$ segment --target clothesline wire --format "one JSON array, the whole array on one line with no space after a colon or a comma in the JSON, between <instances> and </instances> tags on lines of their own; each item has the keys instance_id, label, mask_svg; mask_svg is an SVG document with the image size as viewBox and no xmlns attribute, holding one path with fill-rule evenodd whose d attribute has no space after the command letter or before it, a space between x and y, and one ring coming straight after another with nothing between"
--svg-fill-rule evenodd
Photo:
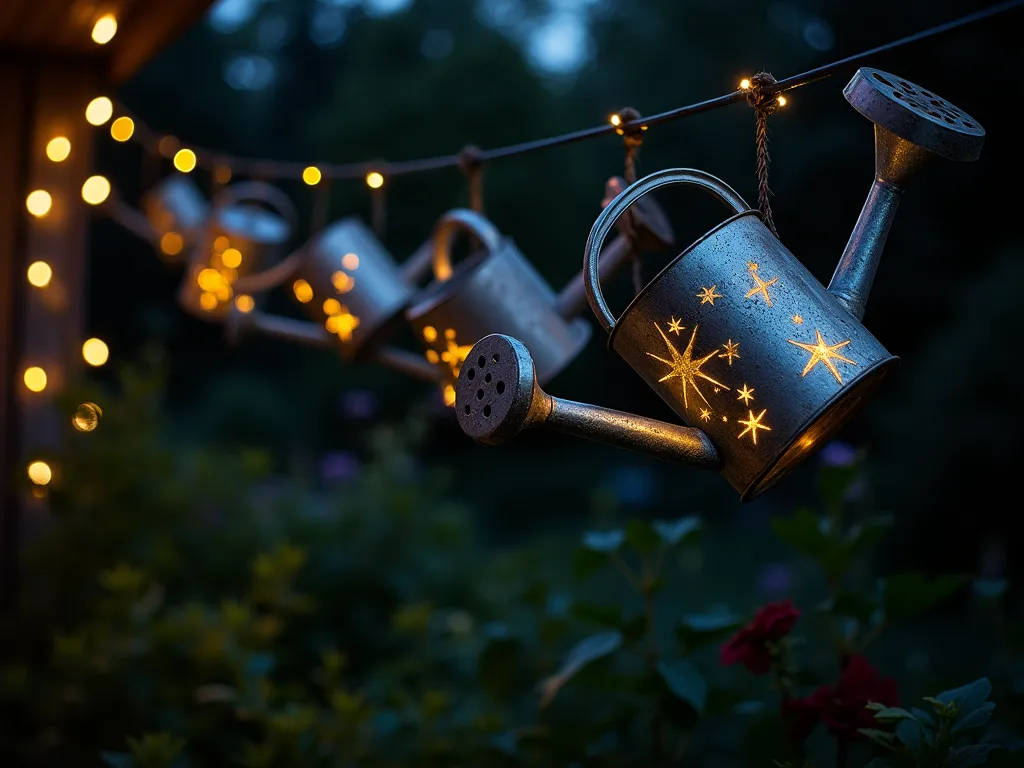
<instances>
[{"instance_id":1,"label":"clothesline wire","mask_svg":"<svg viewBox=\"0 0 1024 768\"><path fill-rule=\"evenodd\" d=\"M195 147L182 143L196 153L197 165L212 169L225 166L235 173L266 179L298 179L306 167L316 166L325 180L363 179L369 172L378 172L385 178L459 167L460 153L396 162L379 162L369 161L340 164L305 163L236 157L226 153ZM480 151L478 155L480 162L487 162L580 142L589 139L666 123L746 101L746 90L740 89L723 95L669 110L616 126L609 123L558 135ZM1024 4L1024 0L1007 0L984 9L783 79L761 91L765 95L778 94L822 80L867 59L1012 10ZM153 130L132 116L137 128L132 138L152 152L165 136Z\"/></svg>"}]
</instances>

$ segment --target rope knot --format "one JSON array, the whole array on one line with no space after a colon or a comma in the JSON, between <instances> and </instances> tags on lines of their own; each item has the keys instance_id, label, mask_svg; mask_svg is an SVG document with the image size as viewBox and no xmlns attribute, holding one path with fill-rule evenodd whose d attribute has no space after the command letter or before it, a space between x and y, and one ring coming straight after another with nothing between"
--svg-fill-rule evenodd
<instances>
[{"instance_id":1,"label":"rope knot","mask_svg":"<svg viewBox=\"0 0 1024 768\"><path fill-rule=\"evenodd\" d=\"M637 149L642 145L644 134L646 127L642 125L636 124L642 117L637 109L630 107L624 107L616 113L619 119L616 125L616 132L623 137L624 142L627 149Z\"/></svg>"},{"instance_id":2,"label":"rope knot","mask_svg":"<svg viewBox=\"0 0 1024 768\"><path fill-rule=\"evenodd\" d=\"M458 156L458 166L460 171L464 174L468 176L480 170L483 164L483 154L481 149L474 145L466 145L460 152Z\"/></svg>"},{"instance_id":3,"label":"rope knot","mask_svg":"<svg viewBox=\"0 0 1024 768\"><path fill-rule=\"evenodd\" d=\"M747 91L747 101L752 107L768 116L773 115L779 108L778 96L774 93L765 94L763 90L777 84L777 80L768 72L759 72L749 78L749 87Z\"/></svg>"}]
</instances>

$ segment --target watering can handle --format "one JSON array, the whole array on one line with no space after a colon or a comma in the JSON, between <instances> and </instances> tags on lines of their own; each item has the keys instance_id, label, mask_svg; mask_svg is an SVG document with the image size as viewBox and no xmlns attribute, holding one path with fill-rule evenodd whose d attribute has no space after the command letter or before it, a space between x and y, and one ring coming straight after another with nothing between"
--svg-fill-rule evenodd
<instances>
[{"instance_id":1,"label":"watering can handle","mask_svg":"<svg viewBox=\"0 0 1024 768\"><path fill-rule=\"evenodd\" d=\"M492 223L480 213L467 209L454 209L442 216L435 226L432 238L433 246L433 270L435 279L441 281L448 280L453 272L450 253L452 241L458 230L466 231L476 236L488 252L495 252L499 247L503 236Z\"/></svg>"},{"instance_id":2,"label":"watering can handle","mask_svg":"<svg viewBox=\"0 0 1024 768\"><path fill-rule=\"evenodd\" d=\"M617 321L612 314L604 297L600 286L599 257L604 241L620 216L634 203L649 192L664 186L679 184L695 185L712 194L738 214L752 210L736 191L715 176L696 169L665 169L643 177L622 191L604 208L595 221L586 243L583 270L587 298L594 313L604 329L609 333L613 330Z\"/></svg>"}]
</instances>

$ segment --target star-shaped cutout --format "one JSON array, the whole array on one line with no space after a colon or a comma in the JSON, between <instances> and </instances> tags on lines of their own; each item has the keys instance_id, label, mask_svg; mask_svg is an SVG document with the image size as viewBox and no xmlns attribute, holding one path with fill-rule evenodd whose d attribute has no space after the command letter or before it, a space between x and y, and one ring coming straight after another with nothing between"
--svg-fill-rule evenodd
<instances>
[{"instance_id":1,"label":"star-shaped cutout","mask_svg":"<svg viewBox=\"0 0 1024 768\"><path fill-rule=\"evenodd\" d=\"M453 376L457 377L460 373L461 367L472 348L473 345L457 345L456 334L454 329L449 328L445 330L446 350L440 353L440 359L449 365Z\"/></svg>"},{"instance_id":2,"label":"star-shaped cutout","mask_svg":"<svg viewBox=\"0 0 1024 768\"><path fill-rule=\"evenodd\" d=\"M722 418L722 422L726 422L728 421L728 417L725 415L723 415Z\"/></svg>"},{"instance_id":3,"label":"star-shaped cutout","mask_svg":"<svg viewBox=\"0 0 1024 768\"><path fill-rule=\"evenodd\" d=\"M700 414L700 418L706 422L710 420L711 416L711 412L707 409L701 409Z\"/></svg>"},{"instance_id":4,"label":"star-shaped cutout","mask_svg":"<svg viewBox=\"0 0 1024 768\"><path fill-rule=\"evenodd\" d=\"M668 330L678 335L680 331L684 329L681 323L681 320L677 320L673 315L668 325Z\"/></svg>"},{"instance_id":5,"label":"star-shaped cutout","mask_svg":"<svg viewBox=\"0 0 1024 768\"><path fill-rule=\"evenodd\" d=\"M746 293L745 298L749 299L759 294L763 296L768 307L772 307L772 302L768 290L768 288L777 282L779 278L777 276L768 281L763 280L757 272L759 266L754 263L748 263L751 278L755 281L755 286Z\"/></svg>"},{"instance_id":6,"label":"star-shaped cutout","mask_svg":"<svg viewBox=\"0 0 1024 768\"><path fill-rule=\"evenodd\" d=\"M745 405L749 404L750 400L754 399L753 394L754 390L748 388L748 386L744 383L743 387L738 391L738 399L743 401Z\"/></svg>"},{"instance_id":7,"label":"star-shaped cutout","mask_svg":"<svg viewBox=\"0 0 1024 768\"><path fill-rule=\"evenodd\" d=\"M714 285L709 288L702 286L701 290L696 296L701 299L701 304L710 303L713 307L715 299L722 298L722 295L716 293L717 286Z\"/></svg>"},{"instance_id":8,"label":"star-shaped cutout","mask_svg":"<svg viewBox=\"0 0 1024 768\"><path fill-rule=\"evenodd\" d=\"M792 319L795 324L802 325L804 321L803 320L802 316L798 314L794 315L793 315Z\"/></svg>"},{"instance_id":9,"label":"star-shaped cutout","mask_svg":"<svg viewBox=\"0 0 1024 768\"><path fill-rule=\"evenodd\" d=\"M682 391L684 402L684 407L688 407L687 388L692 387L697 394L706 404L710 404L697 385L697 379L701 378L716 386L729 390L727 386L713 379L701 371L701 367L709 360L717 355L717 349L699 359L693 359L693 350L698 326L695 325L688 344L682 354L675 348L656 322L655 327L663 339L669 351L671 359L667 360L649 352L646 354L669 366L671 370L658 381L663 382L672 378L680 378L682 382Z\"/></svg>"},{"instance_id":10,"label":"star-shaped cutout","mask_svg":"<svg viewBox=\"0 0 1024 768\"><path fill-rule=\"evenodd\" d=\"M771 431L771 428L764 424L760 423L765 414L767 409L764 409L759 415L755 417L751 409L749 412L748 420L741 420L738 422L746 427L738 436L740 438L749 433L751 436L753 444L756 445L757 441L757 430L762 429L766 431Z\"/></svg>"},{"instance_id":11,"label":"star-shaped cutout","mask_svg":"<svg viewBox=\"0 0 1024 768\"><path fill-rule=\"evenodd\" d=\"M738 348L739 342L733 343L730 338L723 346L724 352L718 356L721 358L726 357L731 368L733 358L739 358Z\"/></svg>"},{"instance_id":12,"label":"star-shaped cutout","mask_svg":"<svg viewBox=\"0 0 1024 768\"><path fill-rule=\"evenodd\" d=\"M838 383L842 384L843 380L832 359L856 366L856 362L838 353L837 350L851 343L850 339L831 345L826 344L820 331L815 329L816 341L813 345L787 339L788 342L812 354L802 372L802 377L807 375L819 362L823 364L835 378Z\"/></svg>"}]
</instances>

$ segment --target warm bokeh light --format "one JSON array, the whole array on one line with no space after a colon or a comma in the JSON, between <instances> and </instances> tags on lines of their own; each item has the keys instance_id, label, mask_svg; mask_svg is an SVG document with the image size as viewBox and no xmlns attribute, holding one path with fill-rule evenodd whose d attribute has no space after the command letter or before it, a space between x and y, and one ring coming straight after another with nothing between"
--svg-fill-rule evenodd
<instances>
[{"instance_id":1,"label":"warm bokeh light","mask_svg":"<svg viewBox=\"0 0 1024 768\"><path fill-rule=\"evenodd\" d=\"M79 405L72 417L72 425L77 431L84 432L91 432L97 428L103 410L93 402L84 402Z\"/></svg>"},{"instance_id":2,"label":"warm bokeh light","mask_svg":"<svg viewBox=\"0 0 1024 768\"><path fill-rule=\"evenodd\" d=\"M349 271L353 271L357 269L359 265L359 258L357 254L350 252L344 255L342 259L342 266Z\"/></svg>"},{"instance_id":3,"label":"warm bokeh light","mask_svg":"<svg viewBox=\"0 0 1024 768\"><path fill-rule=\"evenodd\" d=\"M173 161L174 167L178 170L184 173L188 173L195 169L197 162L196 154L191 149L183 148L178 151L174 156Z\"/></svg>"},{"instance_id":4,"label":"warm bokeh light","mask_svg":"<svg viewBox=\"0 0 1024 768\"><path fill-rule=\"evenodd\" d=\"M61 162L67 159L71 151L71 144L69 138L62 136L52 138L47 144L46 149L46 154L49 159L54 162Z\"/></svg>"},{"instance_id":5,"label":"warm bokeh light","mask_svg":"<svg viewBox=\"0 0 1024 768\"><path fill-rule=\"evenodd\" d=\"M184 244L183 238L176 232L167 232L161 237L160 244L161 251L168 256L173 256L178 254L182 251Z\"/></svg>"},{"instance_id":6,"label":"warm bokeh light","mask_svg":"<svg viewBox=\"0 0 1024 768\"><path fill-rule=\"evenodd\" d=\"M111 41L115 35L118 27L116 19L112 14L105 14L98 19L95 23L92 30L92 40L98 44L103 45Z\"/></svg>"},{"instance_id":7,"label":"warm bokeh light","mask_svg":"<svg viewBox=\"0 0 1024 768\"><path fill-rule=\"evenodd\" d=\"M173 136L164 136L159 140L157 148L160 155L169 158L173 156L179 147L179 141Z\"/></svg>"},{"instance_id":8,"label":"warm bokeh light","mask_svg":"<svg viewBox=\"0 0 1024 768\"><path fill-rule=\"evenodd\" d=\"M86 119L91 125L98 126L102 125L108 121L112 116L113 112L113 105L111 101L108 97L103 96L95 98L87 105L85 113Z\"/></svg>"},{"instance_id":9,"label":"warm bokeh light","mask_svg":"<svg viewBox=\"0 0 1024 768\"><path fill-rule=\"evenodd\" d=\"M218 306L218 298L213 292L203 292L200 297L200 307L206 311L211 311Z\"/></svg>"},{"instance_id":10,"label":"warm bokeh light","mask_svg":"<svg viewBox=\"0 0 1024 768\"><path fill-rule=\"evenodd\" d=\"M339 301L333 298L329 298L324 301L322 308L325 314L330 315L340 314L341 310L341 306Z\"/></svg>"},{"instance_id":11,"label":"warm bokeh light","mask_svg":"<svg viewBox=\"0 0 1024 768\"><path fill-rule=\"evenodd\" d=\"M616 113L611 115L610 119L610 123L614 126L619 126L622 121L620 115Z\"/></svg>"},{"instance_id":12,"label":"warm bokeh light","mask_svg":"<svg viewBox=\"0 0 1024 768\"><path fill-rule=\"evenodd\" d=\"M751 87L751 81L747 78L745 78L740 81L740 88L745 91Z\"/></svg>"},{"instance_id":13,"label":"warm bokeh light","mask_svg":"<svg viewBox=\"0 0 1024 768\"><path fill-rule=\"evenodd\" d=\"M82 349L83 358L87 364L94 366L100 366L107 362L109 355L109 349L105 342L97 338L90 338L84 342Z\"/></svg>"},{"instance_id":14,"label":"warm bokeh light","mask_svg":"<svg viewBox=\"0 0 1024 768\"><path fill-rule=\"evenodd\" d=\"M47 463L43 461L34 461L28 465L27 472L29 478L32 483L42 486L49 484L52 478L52 473L51 469Z\"/></svg>"},{"instance_id":15,"label":"warm bokeh light","mask_svg":"<svg viewBox=\"0 0 1024 768\"><path fill-rule=\"evenodd\" d=\"M245 294L241 294L235 298L235 306L240 312L245 313L251 312L255 308L255 303L252 296Z\"/></svg>"},{"instance_id":16,"label":"warm bokeh light","mask_svg":"<svg viewBox=\"0 0 1024 768\"><path fill-rule=\"evenodd\" d=\"M320 170L316 166L311 166L304 169L302 176L303 181L308 185L312 186L317 184L321 181L322 175Z\"/></svg>"},{"instance_id":17,"label":"warm bokeh light","mask_svg":"<svg viewBox=\"0 0 1024 768\"><path fill-rule=\"evenodd\" d=\"M242 261L242 254L237 248L226 248L221 255L221 261L224 267L231 269L235 269L239 267Z\"/></svg>"},{"instance_id":18,"label":"warm bokeh light","mask_svg":"<svg viewBox=\"0 0 1024 768\"><path fill-rule=\"evenodd\" d=\"M443 389L443 399L445 406L452 407L455 405L456 395L454 387L450 384L446 384Z\"/></svg>"},{"instance_id":19,"label":"warm bokeh light","mask_svg":"<svg viewBox=\"0 0 1024 768\"><path fill-rule=\"evenodd\" d=\"M111 190L111 186L109 181L105 177L97 175L88 178L83 185L81 193L84 201L91 205L97 205L105 201L109 195Z\"/></svg>"},{"instance_id":20,"label":"warm bokeh light","mask_svg":"<svg viewBox=\"0 0 1024 768\"><path fill-rule=\"evenodd\" d=\"M222 287L224 283L224 279L218 270L211 268L204 268L197 274L197 282L200 288L204 291L215 291Z\"/></svg>"},{"instance_id":21,"label":"warm bokeh light","mask_svg":"<svg viewBox=\"0 0 1024 768\"><path fill-rule=\"evenodd\" d=\"M293 285L293 291L297 300L302 303L308 303L313 299L314 293L308 282L303 279L297 279Z\"/></svg>"},{"instance_id":22,"label":"warm bokeh light","mask_svg":"<svg viewBox=\"0 0 1024 768\"><path fill-rule=\"evenodd\" d=\"M374 172L370 172L366 177L366 183L370 188L377 189L383 186L384 182L384 178L382 174L376 171Z\"/></svg>"},{"instance_id":23,"label":"warm bokeh light","mask_svg":"<svg viewBox=\"0 0 1024 768\"><path fill-rule=\"evenodd\" d=\"M135 126L133 120L123 115L112 122L110 130L111 137L118 142L124 142L129 140L134 133Z\"/></svg>"},{"instance_id":24,"label":"warm bokeh light","mask_svg":"<svg viewBox=\"0 0 1024 768\"><path fill-rule=\"evenodd\" d=\"M30 284L35 287L40 288L46 287L51 281L53 272L49 264L43 261L36 261L29 266L27 272L27 277Z\"/></svg>"},{"instance_id":25,"label":"warm bokeh light","mask_svg":"<svg viewBox=\"0 0 1024 768\"><path fill-rule=\"evenodd\" d=\"M786 106L787 102L787 100L785 96L779 95L777 98L777 102L780 107Z\"/></svg>"},{"instance_id":26,"label":"warm bokeh light","mask_svg":"<svg viewBox=\"0 0 1024 768\"><path fill-rule=\"evenodd\" d=\"M26 199L26 207L30 214L37 217L42 217L48 214L52 207L52 199L49 193L44 190L35 190L28 195Z\"/></svg>"},{"instance_id":27,"label":"warm bokeh light","mask_svg":"<svg viewBox=\"0 0 1024 768\"><path fill-rule=\"evenodd\" d=\"M41 392L46 388L48 379L44 369L37 366L33 366L26 369L23 375L24 384L31 392Z\"/></svg>"},{"instance_id":28,"label":"warm bokeh light","mask_svg":"<svg viewBox=\"0 0 1024 768\"><path fill-rule=\"evenodd\" d=\"M219 184L223 185L228 183L232 177L232 172L230 168L226 166L219 166L214 173L214 180Z\"/></svg>"},{"instance_id":29,"label":"warm bokeh light","mask_svg":"<svg viewBox=\"0 0 1024 768\"><path fill-rule=\"evenodd\" d=\"M221 252L228 248L230 245L230 241L228 237L223 235L219 235L221 236L216 237L214 241L213 246L216 251Z\"/></svg>"}]
</instances>

